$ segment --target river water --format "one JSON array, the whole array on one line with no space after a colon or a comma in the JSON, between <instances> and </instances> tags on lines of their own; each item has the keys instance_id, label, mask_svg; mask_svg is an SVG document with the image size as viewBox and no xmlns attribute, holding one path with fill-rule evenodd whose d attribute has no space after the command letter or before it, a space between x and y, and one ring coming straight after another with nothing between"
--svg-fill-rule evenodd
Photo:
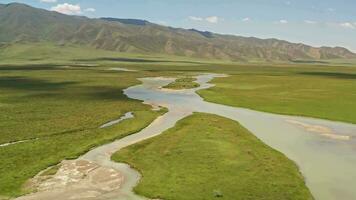
<instances>
[{"instance_id":1,"label":"river water","mask_svg":"<svg viewBox=\"0 0 356 200\"><path fill-rule=\"evenodd\" d=\"M206 74L197 77L201 88L179 91L160 89L160 87L165 85L172 81L172 79L158 78L145 78L141 79L142 85L131 87L125 91L128 97L136 99L142 100L146 103L167 107L170 111L167 116L174 112L185 113L175 117L173 122L193 112L202 112L215 114L235 120L250 131L261 140L268 145L284 154L298 165L306 180L307 185L316 199L324 200L339 199L347 200L356 199L356 125L304 117L299 117L280 115L261 112L206 102L199 96L195 91L213 86L207 82L220 75Z\"/></svg>"}]
</instances>

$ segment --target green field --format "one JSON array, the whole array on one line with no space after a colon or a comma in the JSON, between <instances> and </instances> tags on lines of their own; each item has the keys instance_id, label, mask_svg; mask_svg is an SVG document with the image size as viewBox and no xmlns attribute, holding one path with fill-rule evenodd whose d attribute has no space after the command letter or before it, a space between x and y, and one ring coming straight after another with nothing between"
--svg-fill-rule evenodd
<instances>
[{"instance_id":1,"label":"green field","mask_svg":"<svg viewBox=\"0 0 356 200\"><path fill-rule=\"evenodd\" d=\"M177 90L186 89L196 88L199 87L199 84L194 81L198 80L196 78L188 77L184 77L182 78L178 78L173 82L164 87L164 88Z\"/></svg>"},{"instance_id":2,"label":"green field","mask_svg":"<svg viewBox=\"0 0 356 200\"><path fill-rule=\"evenodd\" d=\"M199 91L199 94L208 101L239 107L244 107L268 112L293 115L307 116L347 122L356 123L356 113L354 108L356 108L356 68L352 69L345 69L341 68L336 72L325 66L325 70L321 68L317 69L301 70L285 69L279 72L260 71L255 73L237 73L225 78L218 78L212 81L216 86L207 90Z\"/></svg>"},{"instance_id":3,"label":"green field","mask_svg":"<svg viewBox=\"0 0 356 200\"><path fill-rule=\"evenodd\" d=\"M0 144L17 141L32 139L38 139L32 141L4 147L0 147L0 178L0 196L16 196L25 193L21 188L26 180L34 176L40 171L65 159L77 157L93 147L138 131L147 125L161 113L152 111L149 106L143 105L140 101L130 100L122 94L122 90L132 85L139 84L136 78L146 75L135 73L108 71L99 68L95 69L91 67L79 67L63 68L51 65L42 65L38 66L0 66L0 111L1 131ZM105 129L98 129L103 124L112 120L117 119L125 113L132 111L136 118L127 120L119 124Z\"/></svg>"},{"instance_id":4,"label":"green field","mask_svg":"<svg viewBox=\"0 0 356 200\"><path fill-rule=\"evenodd\" d=\"M19 195L29 192L22 187L27 180L48 167L56 164L65 159L75 158L94 147L136 132L143 128L164 111L158 112L151 111L149 106L143 104L139 101L127 99L122 90L140 83L137 78L149 76L166 75L172 75L172 72L150 72L149 70L137 72L126 72L110 70L115 67L136 67L143 63L153 64L152 63L172 65L173 58L169 57L151 56L111 52L73 46L59 46L51 44L17 44L0 48L0 118L0 144L25 140L31 141L0 147L0 157L2 161L0 165L0 199ZM126 120L117 125L103 129L98 128L109 121L117 119L127 112L134 112L135 118ZM186 62L182 57L175 65Z\"/></svg>"},{"instance_id":5,"label":"green field","mask_svg":"<svg viewBox=\"0 0 356 200\"><path fill-rule=\"evenodd\" d=\"M186 200L215 199L219 197L223 199L269 199L300 200L312 199L311 194L305 186L304 181L295 164L289 160L283 155L264 144L237 123L231 120L213 115L199 113L179 121L175 127L154 138L144 141L121 150L112 157L116 161L128 163L140 171L143 177L139 184L135 189L136 193L152 198Z\"/></svg>"},{"instance_id":6,"label":"green field","mask_svg":"<svg viewBox=\"0 0 356 200\"><path fill-rule=\"evenodd\" d=\"M121 91L126 88L140 83L136 78L153 76L190 77L203 72L226 73L232 76L213 80L218 86L199 92L205 99L215 102L270 112L278 113L310 116L356 123L356 118L352 108L356 107L355 81L356 67L342 66L339 61L332 64L308 63L299 64L285 63L235 63L210 60L205 61L189 58L159 55L145 55L111 52L73 46L58 46L51 44L18 44L0 48L0 144L30 139L38 139L0 148L0 157L3 161L0 165L0 196L17 196L26 192L22 187L25 182L42 170L65 159L78 157L91 148L135 132L141 129L162 113L155 112L138 101L128 99ZM106 129L97 128L107 122L118 118L128 111L133 111L136 117ZM137 72L126 72L109 70L116 67L140 70ZM192 84L191 79L183 84Z\"/></svg>"}]
</instances>

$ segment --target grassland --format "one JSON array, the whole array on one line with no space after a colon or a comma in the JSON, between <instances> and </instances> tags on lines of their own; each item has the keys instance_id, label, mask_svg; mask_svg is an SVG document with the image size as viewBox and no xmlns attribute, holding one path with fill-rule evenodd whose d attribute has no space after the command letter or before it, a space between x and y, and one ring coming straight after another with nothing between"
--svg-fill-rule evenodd
<instances>
[{"instance_id":1,"label":"grassland","mask_svg":"<svg viewBox=\"0 0 356 200\"><path fill-rule=\"evenodd\" d=\"M54 165L64 159L77 157L93 147L137 131L145 126L161 113L150 111L149 107L141 104L141 102L127 99L122 90L132 85L139 84L136 78L148 76L191 76L201 72L210 72L231 74L229 78L220 78L213 81L217 87L199 92L203 97L210 101L271 112L327 118L355 123L355 115L353 111L356 106L355 95L355 79L356 69L351 63L346 67L339 61L331 65L315 63L302 64L278 63L271 64L261 63L234 63L209 60L204 61L188 58L159 55L145 55L110 52L70 46L61 46L50 44L17 44L0 48L0 144L29 139L40 139L4 147L0 147L0 196L15 196L23 194L22 185L28 179L49 166ZM133 111L136 117L105 129L97 129L100 125L117 118L129 111ZM140 70L137 72L109 71L114 67L123 67Z\"/></svg>"},{"instance_id":2,"label":"grassland","mask_svg":"<svg viewBox=\"0 0 356 200\"><path fill-rule=\"evenodd\" d=\"M136 100L129 100L121 91L132 85L138 84L137 78L145 75L137 73L108 71L100 68L79 66L65 67L51 65L21 66L23 65L9 66L0 66L0 111L1 131L0 144L17 141L32 139L38 139L8 146L0 147L0 196L16 196L23 193L22 186L27 180L42 170L63 160L77 157L93 147L138 131L147 125L161 113L152 111L149 107ZM102 124L118 118L128 111L134 112L135 118L123 121L117 125L103 129L97 128Z\"/></svg>"},{"instance_id":3,"label":"grassland","mask_svg":"<svg viewBox=\"0 0 356 200\"><path fill-rule=\"evenodd\" d=\"M280 153L265 145L235 121L209 114L198 113L179 121L175 127L154 138L139 143L126 148L114 154L113 159L122 162L126 162L133 166L143 174L143 178L135 190L139 194L152 198L186 200L215 199L219 197L223 199L272 199L294 199L312 199L311 195L305 186L303 178L300 174L296 165Z\"/></svg>"},{"instance_id":4,"label":"grassland","mask_svg":"<svg viewBox=\"0 0 356 200\"><path fill-rule=\"evenodd\" d=\"M183 78L178 78L173 82L164 87L164 88L177 90L186 89L196 88L199 87L199 84L194 81L198 80L196 78L188 77L181 77Z\"/></svg>"},{"instance_id":5,"label":"grassland","mask_svg":"<svg viewBox=\"0 0 356 200\"><path fill-rule=\"evenodd\" d=\"M356 64L351 60L347 60L348 64L344 66L341 62L328 61L327 64L313 63L301 63L297 64L289 63L211 63L205 63L192 60L191 63L181 63L175 66L170 63L143 63L139 65L132 63L124 63L123 66L154 72L173 72L188 73L209 72L229 74L230 77L214 79L212 82L217 86L206 90L199 91L199 93L205 100L217 103L263 111L282 114L306 116L334 120L352 123L356 123L356 112L353 111L356 106Z\"/></svg>"},{"instance_id":6,"label":"grassland","mask_svg":"<svg viewBox=\"0 0 356 200\"><path fill-rule=\"evenodd\" d=\"M282 72L268 72L248 73L234 74L226 78L219 78L212 81L217 86L206 90L201 91L198 93L208 101L239 107L244 107L268 112L292 115L307 116L347 122L356 123L356 112L354 112L356 105L356 70L349 72L342 72L342 67L339 72L328 71L327 66L325 69L313 70L303 70L293 71L290 69L286 69Z\"/></svg>"}]
</instances>

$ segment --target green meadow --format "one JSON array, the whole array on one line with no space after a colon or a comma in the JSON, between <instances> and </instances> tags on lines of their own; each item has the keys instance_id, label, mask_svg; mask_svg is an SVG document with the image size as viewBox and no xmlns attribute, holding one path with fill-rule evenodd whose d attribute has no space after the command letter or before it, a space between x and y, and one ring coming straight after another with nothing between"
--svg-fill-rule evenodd
<instances>
[{"instance_id":1,"label":"green meadow","mask_svg":"<svg viewBox=\"0 0 356 200\"><path fill-rule=\"evenodd\" d=\"M217 116L208 114L197 113L178 122L176 126L156 137L133 145L124 149L113 155L113 160L128 163L142 173L143 178L135 189L136 193L155 199L197 200L222 199L234 199L238 200L255 199L281 199L302 200L313 199L296 165L282 154L265 145L249 132L234 121Z\"/></svg>"},{"instance_id":2,"label":"green meadow","mask_svg":"<svg viewBox=\"0 0 356 200\"><path fill-rule=\"evenodd\" d=\"M29 141L8 146L0 147L0 198L18 196L27 192L23 187L27 180L48 167L58 164L61 160L75 158L94 147L131 134L143 128L163 112L156 112L139 101L128 99L123 93L124 89L141 83L136 78L155 76L190 77L202 72L225 73L231 76L212 80L216 87L198 92L208 101L269 112L316 117L355 123L356 116L353 108L356 108L355 80L356 68L353 62L343 66L340 61L325 64L315 63L237 63L160 55L146 55L111 52L73 46L59 46L51 44L19 44L0 47L0 144L25 140ZM303 181L293 164L279 153L272 150L253 137L237 124L215 116L200 114L180 122L178 126L170 131L174 137L184 140L188 138L193 139L204 149L209 142L216 141L214 148L222 150L221 154L214 154L207 149L201 152L204 158L211 158L235 156L240 152L246 158L244 167L248 167L250 155L242 152L238 145L256 145L258 150L251 149L251 155L264 155L269 164L264 172L257 172L276 178L277 192L285 188L285 192L266 194L277 198L286 195L302 199L303 195L309 198L309 192L305 189ZM185 180L193 181L196 177L179 170L180 162L165 163L181 152L192 152L192 143L176 147L163 144L175 143L165 134L159 137L129 148L118 157L132 163L140 170L151 175L158 172L145 171L158 163L145 160L151 155L141 154L135 161L124 157L141 148L151 151L155 148L149 143L164 142L156 149L167 147L167 151L174 153L172 158L162 156L162 162L170 166L165 173L177 168L177 176L169 182ZM246 171L251 180L243 179L241 183L252 184L261 182L257 190L246 190L239 184L239 191L244 197L252 199L272 186L261 178ZM138 192L150 196L164 195L169 198L167 187L156 191L146 186L159 183L159 179L149 178L145 176L144 181L136 188ZM225 198L234 194L230 186L230 182L217 182L209 184L206 198L221 194ZM198 131L196 137L187 130L194 128L190 121L199 122L202 118L210 124L205 133ZM131 110L135 117L108 128L100 129L101 125L118 118ZM179 88L189 88L194 86L193 79L188 78L175 85ZM229 165L238 166L243 163L221 162L221 169L228 169ZM235 172L221 170L218 175L239 175L243 170ZM138 70L137 72L127 72L111 70L113 68L126 68ZM203 192L197 187L186 190L190 194ZM234 140L241 135L246 136L245 144ZM182 184L174 184L175 191L186 189ZM201 159L198 167L202 167L211 161ZM208 134L213 139L205 142L200 138ZM184 129L182 138L174 132L180 128ZM215 120L227 125L214 128ZM227 138L237 143L236 149L232 148ZM146 161L149 166L140 166ZM262 161L250 164L254 166ZM215 168L207 170L220 170ZM291 187L298 186L295 190Z\"/></svg>"},{"instance_id":3,"label":"green meadow","mask_svg":"<svg viewBox=\"0 0 356 200\"><path fill-rule=\"evenodd\" d=\"M233 73L228 77L222 78L218 78L212 81L216 86L207 90L199 91L199 93L205 100L209 101L239 107L243 107L268 112L291 115L305 116L352 123L356 123L356 67L345 68L341 67L338 68L325 66L316 68L304 69L285 68L274 71L259 71L251 72Z\"/></svg>"},{"instance_id":4,"label":"green meadow","mask_svg":"<svg viewBox=\"0 0 356 200\"><path fill-rule=\"evenodd\" d=\"M65 159L75 158L94 147L138 131L146 126L161 113L152 111L150 107L143 104L139 101L127 99L122 90L132 85L140 84L137 78L145 75L137 73L110 71L98 68L78 66L65 67L47 64L49 65L24 66L20 65L12 66L0 65L0 111L1 131L0 144L25 140L31 141L0 147L0 157L2 161L0 165L0 196L18 196L28 191L23 190L22 186L27 180L48 167L56 164ZM119 124L103 129L98 128L107 122L117 119L124 114L133 111L135 118L126 120Z\"/></svg>"}]
</instances>

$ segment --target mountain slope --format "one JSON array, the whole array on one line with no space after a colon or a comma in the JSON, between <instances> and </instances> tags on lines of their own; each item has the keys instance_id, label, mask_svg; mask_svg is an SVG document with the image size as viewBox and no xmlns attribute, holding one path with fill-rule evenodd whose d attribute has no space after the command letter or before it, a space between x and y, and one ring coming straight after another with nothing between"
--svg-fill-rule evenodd
<instances>
[{"instance_id":1,"label":"mountain slope","mask_svg":"<svg viewBox=\"0 0 356 200\"><path fill-rule=\"evenodd\" d=\"M151 53L158 53L193 57L236 60L242 61L244 60L283 61L303 59L314 59L356 58L355 54L344 48L340 47L325 47L317 48L302 44L297 44L275 39L261 39L250 37L245 37L216 34L209 32L204 32L192 29L188 30L184 29L167 27L151 23L143 20L104 18L100 19L91 19L84 17L63 15L59 13L35 8L23 4L13 3L12 4L0 5L0 43L21 42L51 42L61 44L76 44L93 47L101 49L124 52Z\"/></svg>"}]
</instances>

